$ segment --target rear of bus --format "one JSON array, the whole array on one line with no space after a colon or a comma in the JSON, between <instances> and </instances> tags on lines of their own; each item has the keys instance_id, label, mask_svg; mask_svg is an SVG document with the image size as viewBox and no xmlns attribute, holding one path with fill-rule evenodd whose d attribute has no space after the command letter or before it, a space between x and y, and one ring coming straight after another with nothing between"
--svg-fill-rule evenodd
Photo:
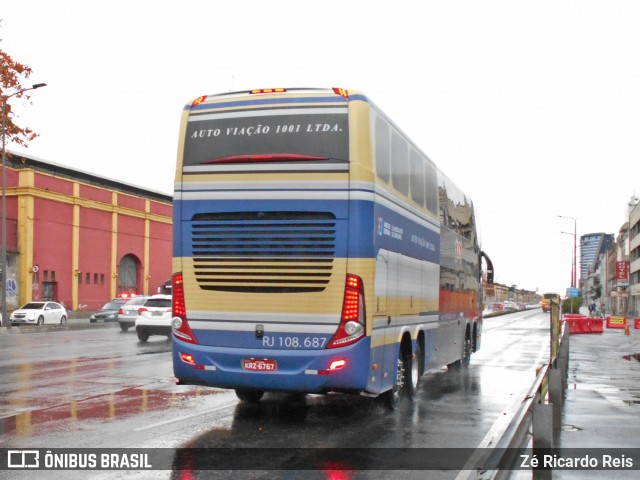
<instances>
[{"instance_id":1,"label":"rear of bus","mask_svg":"<svg viewBox=\"0 0 640 480\"><path fill-rule=\"evenodd\" d=\"M551 301L558 305L559 305L561 300L559 294L555 293L544 293L541 299L541 305L543 312L551 312Z\"/></svg>"},{"instance_id":2,"label":"rear of bus","mask_svg":"<svg viewBox=\"0 0 640 480\"><path fill-rule=\"evenodd\" d=\"M174 202L173 318L174 372L180 383L232 388L242 392L281 391L301 392L360 391L366 388L371 340L365 325L364 296L372 270L372 204L358 201L350 189L350 162L349 113L352 108L366 110L365 102L350 102L342 90L271 90L201 97L185 107L182 118Z\"/></svg>"}]
</instances>

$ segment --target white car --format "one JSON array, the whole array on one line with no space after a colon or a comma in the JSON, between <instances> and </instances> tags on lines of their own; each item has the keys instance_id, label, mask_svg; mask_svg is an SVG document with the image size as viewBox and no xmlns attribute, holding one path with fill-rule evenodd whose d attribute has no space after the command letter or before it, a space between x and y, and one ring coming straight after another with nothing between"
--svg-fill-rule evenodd
<instances>
[{"instance_id":1,"label":"white car","mask_svg":"<svg viewBox=\"0 0 640 480\"><path fill-rule=\"evenodd\" d=\"M120 307L117 317L118 322L122 331L125 332L131 327L135 326L135 321L137 317L139 308L143 306L146 301L149 297L145 295L141 295L132 298Z\"/></svg>"},{"instance_id":2,"label":"white car","mask_svg":"<svg viewBox=\"0 0 640 480\"><path fill-rule=\"evenodd\" d=\"M30 302L11 313L10 320L12 326L23 325L63 324L67 322L67 312L64 306L55 302Z\"/></svg>"},{"instance_id":3,"label":"white car","mask_svg":"<svg viewBox=\"0 0 640 480\"><path fill-rule=\"evenodd\" d=\"M162 295L158 294L147 298L144 304L138 310L138 314L135 321L135 327L138 337L141 342L147 342L150 335L160 335L171 336L172 304L172 295Z\"/></svg>"},{"instance_id":4,"label":"white car","mask_svg":"<svg viewBox=\"0 0 640 480\"><path fill-rule=\"evenodd\" d=\"M504 308L504 310L514 311L518 310L518 308L517 304L513 301L505 301L503 302Z\"/></svg>"}]
</instances>

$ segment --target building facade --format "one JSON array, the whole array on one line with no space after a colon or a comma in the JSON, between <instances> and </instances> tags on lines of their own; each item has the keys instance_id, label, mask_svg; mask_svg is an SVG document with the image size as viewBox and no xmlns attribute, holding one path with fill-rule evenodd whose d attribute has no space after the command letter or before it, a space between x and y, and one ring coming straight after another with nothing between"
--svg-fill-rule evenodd
<instances>
[{"instance_id":1,"label":"building facade","mask_svg":"<svg viewBox=\"0 0 640 480\"><path fill-rule=\"evenodd\" d=\"M640 317L640 203L638 197L633 196L629 204L629 311L636 317Z\"/></svg>"},{"instance_id":2,"label":"building facade","mask_svg":"<svg viewBox=\"0 0 640 480\"><path fill-rule=\"evenodd\" d=\"M593 299L605 314L621 315L633 318L640 318L640 205L638 197L633 196L627 205L626 216L628 220L621 227L613 242L606 242L606 249L600 253L588 269L587 276L581 285L583 300L589 302ZM583 237L588 237L601 234L591 234Z\"/></svg>"},{"instance_id":3,"label":"building facade","mask_svg":"<svg viewBox=\"0 0 640 480\"><path fill-rule=\"evenodd\" d=\"M592 233L580 236L580 270L579 285L584 285L590 271L594 269L594 265L597 261L600 255L607 251L613 243L614 239L612 234L598 233Z\"/></svg>"},{"instance_id":4,"label":"building facade","mask_svg":"<svg viewBox=\"0 0 640 480\"><path fill-rule=\"evenodd\" d=\"M172 200L171 196L50 163L24 155L10 154L7 159L6 219L7 237L7 310L12 310L29 301L48 300L58 301L71 310L97 310L110 299L123 293L152 294L171 275L172 237Z\"/></svg>"}]
</instances>

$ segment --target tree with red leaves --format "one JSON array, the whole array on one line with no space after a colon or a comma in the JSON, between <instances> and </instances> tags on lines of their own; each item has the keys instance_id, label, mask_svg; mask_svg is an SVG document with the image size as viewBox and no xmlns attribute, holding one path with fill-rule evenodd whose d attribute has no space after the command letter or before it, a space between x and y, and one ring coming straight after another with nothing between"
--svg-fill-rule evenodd
<instances>
[{"instance_id":1,"label":"tree with red leaves","mask_svg":"<svg viewBox=\"0 0 640 480\"><path fill-rule=\"evenodd\" d=\"M32 69L25 65L13 60L11 56L0 48L0 97L13 95L13 93L31 87L23 83L32 74ZM6 128L6 140L9 144L11 142L24 147L28 147L28 143L36 138L38 134L28 127L21 127L15 121L17 116L12 114L10 105L7 101L5 122ZM22 92L15 95L14 98L21 98L29 102L30 97L26 92Z\"/></svg>"}]
</instances>

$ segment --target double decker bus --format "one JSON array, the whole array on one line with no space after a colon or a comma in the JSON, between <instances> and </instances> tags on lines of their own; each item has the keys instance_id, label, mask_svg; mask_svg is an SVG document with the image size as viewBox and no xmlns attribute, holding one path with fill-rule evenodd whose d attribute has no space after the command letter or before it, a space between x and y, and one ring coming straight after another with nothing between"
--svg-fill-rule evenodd
<instances>
[{"instance_id":1,"label":"double decker bus","mask_svg":"<svg viewBox=\"0 0 640 480\"><path fill-rule=\"evenodd\" d=\"M241 400L258 403L266 391L313 393L343 392L385 397L389 406L394 409L402 396L415 397L423 373L446 365L465 365L480 345L482 327L481 308L481 264L491 262L480 249L473 202L362 92L339 89L271 89L203 96L186 105L182 113L174 196L173 319L173 366L177 382L233 389ZM486 281L492 282L493 270L489 267Z\"/></svg>"}]
</instances>

